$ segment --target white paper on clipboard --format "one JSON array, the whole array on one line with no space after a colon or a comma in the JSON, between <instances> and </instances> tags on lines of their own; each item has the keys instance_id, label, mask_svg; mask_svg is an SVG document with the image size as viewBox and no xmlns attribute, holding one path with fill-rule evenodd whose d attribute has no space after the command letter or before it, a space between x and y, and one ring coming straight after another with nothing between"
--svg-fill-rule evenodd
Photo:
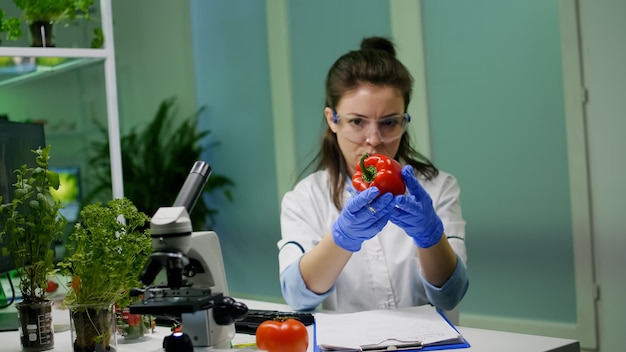
<instances>
[{"instance_id":1,"label":"white paper on clipboard","mask_svg":"<svg viewBox=\"0 0 626 352\"><path fill-rule=\"evenodd\" d=\"M317 345L332 350L332 348L359 351L362 345L395 345L402 341L406 343L419 342L424 346L428 346L463 343L464 339L458 331L432 306L424 305L425 306L412 307L390 310L378 310L339 314L329 313L315 313Z\"/></svg>"}]
</instances>

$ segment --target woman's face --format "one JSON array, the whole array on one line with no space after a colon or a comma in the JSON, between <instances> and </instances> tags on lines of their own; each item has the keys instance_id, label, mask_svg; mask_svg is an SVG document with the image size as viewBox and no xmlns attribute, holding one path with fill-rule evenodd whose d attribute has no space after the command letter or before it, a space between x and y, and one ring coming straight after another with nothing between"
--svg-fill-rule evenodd
<instances>
[{"instance_id":1,"label":"woman's face","mask_svg":"<svg viewBox=\"0 0 626 352\"><path fill-rule=\"evenodd\" d=\"M337 136L338 144L343 155L346 160L348 169L351 173L355 173L356 165L364 153L370 154L379 153L392 158L396 155L400 142L400 138L388 142L383 140L378 130L378 122L383 119L404 114L404 100L402 95L397 89L387 86L379 86L368 84L362 84L355 89L346 92L337 105L336 112L340 120L335 124L332 108L326 107L324 111L326 120L330 128ZM355 142L355 135L347 133L347 124L349 120L354 121L354 118L363 118L359 121L368 121L368 128L362 130L363 137L361 142Z\"/></svg>"}]
</instances>

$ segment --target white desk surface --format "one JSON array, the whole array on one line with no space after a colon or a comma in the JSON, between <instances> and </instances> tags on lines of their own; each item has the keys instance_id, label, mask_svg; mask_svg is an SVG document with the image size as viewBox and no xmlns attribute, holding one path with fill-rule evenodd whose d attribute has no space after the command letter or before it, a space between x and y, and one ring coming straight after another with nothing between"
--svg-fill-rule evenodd
<instances>
[{"instance_id":1,"label":"white desk surface","mask_svg":"<svg viewBox=\"0 0 626 352\"><path fill-rule=\"evenodd\" d=\"M499 352L503 351L514 352L580 352L579 342L574 340L513 333L511 333L457 326L458 330L470 344L470 348L457 350L457 351L480 352ZM151 352L162 351L162 341L170 332L168 328L158 327L156 331L143 341L132 343L125 343L122 337L118 337L117 352ZM63 329L56 328L55 339L55 348L49 351L55 351L72 352L69 326L69 314L65 311L55 310L53 321L55 326L66 327L68 330L58 332ZM21 352L18 331L0 333L0 352ZM252 309L261 309L290 310L286 305L249 300L240 300L245 303ZM237 335L232 342L237 343L254 342L254 335ZM194 352L211 351L254 351L254 349L239 349L219 350L204 348L195 348ZM313 327L308 326L310 340L308 352L313 352Z\"/></svg>"}]
</instances>

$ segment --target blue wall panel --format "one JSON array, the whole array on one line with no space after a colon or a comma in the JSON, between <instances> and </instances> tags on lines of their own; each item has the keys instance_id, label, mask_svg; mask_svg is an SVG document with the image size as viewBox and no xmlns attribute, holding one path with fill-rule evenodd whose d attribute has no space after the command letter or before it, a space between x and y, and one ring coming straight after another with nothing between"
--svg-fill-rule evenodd
<instances>
[{"instance_id":1,"label":"blue wall panel","mask_svg":"<svg viewBox=\"0 0 626 352\"><path fill-rule=\"evenodd\" d=\"M456 175L462 188L462 205L467 224L468 265L470 274L470 288L462 304L462 311L468 313L570 322L576 321L572 235L560 48L559 23L557 3L537 0L520 2L487 0L467 2L425 0L423 12L433 160L439 167Z\"/></svg>"},{"instance_id":2,"label":"blue wall panel","mask_svg":"<svg viewBox=\"0 0 626 352\"><path fill-rule=\"evenodd\" d=\"M205 157L213 166L214 172L228 176L235 181L232 204L217 194L211 198L211 204L218 208L216 231L220 238L230 290L238 295L280 296L276 242L279 238L279 222L274 153L274 141L269 84L265 5L264 1L206 1L198 0L191 3L197 97L198 106L207 106L207 112L202 116L201 127L210 129L211 133L207 142L220 141L219 145L206 151Z\"/></svg>"}]
</instances>

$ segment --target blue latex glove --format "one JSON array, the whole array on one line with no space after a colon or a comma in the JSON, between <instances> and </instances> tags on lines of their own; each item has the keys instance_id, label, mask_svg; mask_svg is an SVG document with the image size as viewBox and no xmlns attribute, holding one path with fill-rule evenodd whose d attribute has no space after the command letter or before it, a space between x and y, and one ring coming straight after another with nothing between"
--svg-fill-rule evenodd
<instances>
[{"instance_id":1,"label":"blue latex glove","mask_svg":"<svg viewBox=\"0 0 626 352\"><path fill-rule=\"evenodd\" d=\"M432 199L415 178L412 166L407 165L402 168L402 176L410 195L399 195L394 198L395 206L390 216L390 221L402 228L408 235L412 237L416 245L422 248L428 248L439 242L443 233L443 225L441 220L436 213L432 205Z\"/></svg>"},{"instance_id":2,"label":"blue latex glove","mask_svg":"<svg viewBox=\"0 0 626 352\"><path fill-rule=\"evenodd\" d=\"M371 187L353 196L344 207L337 220L332 227L332 233L335 243L342 248L351 252L355 252L361 249L362 242L373 237L380 232L389 220L389 214L393 208L391 204L394 199L392 193L386 193L377 198L380 192L377 187Z\"/></svg>"}]
</instances>

